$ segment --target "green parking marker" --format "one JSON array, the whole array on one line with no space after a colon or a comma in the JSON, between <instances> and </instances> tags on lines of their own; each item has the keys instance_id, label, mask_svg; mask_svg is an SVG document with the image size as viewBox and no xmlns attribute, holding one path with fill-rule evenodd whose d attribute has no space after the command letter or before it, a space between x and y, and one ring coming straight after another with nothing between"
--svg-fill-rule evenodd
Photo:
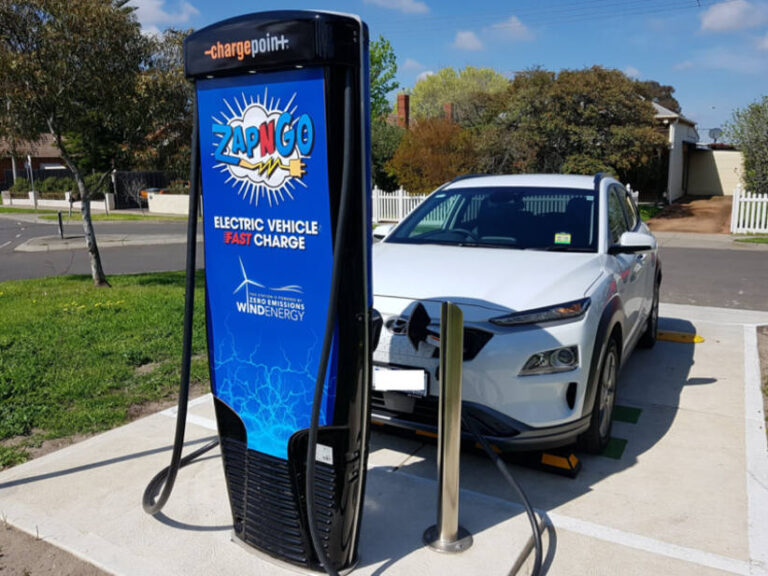
<instances>
[{"instance_id":1,"label":"green parking marker","mask_svg":"<svg viewBox=\"0 0 768 576\"><path fill-rule=\"evenodd\" d=\"M637 423L642 412L642 410L638 408L616 405L614 409L614 413L613 417L615 421L633 424Z\"/></svg>"},{"instance_id":2,"label":"green parking marker","mask_svg":"<svg viewBox=\"0 0 768 576\"><path fill-rule=\"evenodd\" d=\"M618 460L622 456L627 444L627 440L625 439L610 437L608 444L604 450L602 451L601 455L606 457Z\"/></svg>"}]
</instances>

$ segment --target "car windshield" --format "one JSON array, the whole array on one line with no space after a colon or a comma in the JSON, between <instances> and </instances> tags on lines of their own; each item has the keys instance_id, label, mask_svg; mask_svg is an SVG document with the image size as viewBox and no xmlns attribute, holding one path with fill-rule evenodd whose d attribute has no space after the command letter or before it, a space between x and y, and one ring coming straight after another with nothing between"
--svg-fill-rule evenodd
<instances>
[{"instance_id":1,"label":"car windshield","mask_svg":"<svg viewBox=\"0 0 768 576\"><path fill-rule=\"evenodd\" d=\"M583 189L528 187L502 187L488 188L474 187L437 190L420 205L387 238L385 242L423 244L441 244L462 246L563 251L597 252L597 205L594 191Z\"/></svg>"}]
</instances>

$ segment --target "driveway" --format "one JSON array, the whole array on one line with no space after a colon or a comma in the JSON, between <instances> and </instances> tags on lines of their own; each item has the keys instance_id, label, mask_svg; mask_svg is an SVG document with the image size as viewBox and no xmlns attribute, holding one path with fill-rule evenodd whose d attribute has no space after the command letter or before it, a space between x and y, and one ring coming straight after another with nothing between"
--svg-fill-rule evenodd
<instances>
[{"instance_id":1,"label":"driveway","mask_svg":"<svg viewBox=\"0 0 768 576\"><path fill-rule=\"evenodd\" d=\"M699 197L688 196L664 208L662 212L648 222L649 226L653 232L683 232L729 234L730 230L730 224L732 201L732 197L727 196Z\"/></svg>"}]
</instances>

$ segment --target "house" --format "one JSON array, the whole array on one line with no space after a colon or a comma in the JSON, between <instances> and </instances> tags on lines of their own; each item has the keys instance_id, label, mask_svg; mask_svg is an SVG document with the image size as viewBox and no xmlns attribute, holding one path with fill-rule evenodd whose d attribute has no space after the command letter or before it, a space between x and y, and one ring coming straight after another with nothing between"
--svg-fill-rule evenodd
<instances>
[{"instance_id":1,"label":"house","mask_svg":"<svg viewBox=\"0 0 768 576\"><path fill-rule=\"evenodd\" d=\"M727 144L718 143L698 148L692 153L690 167L689 194L693 196L732 196L737 186L742 185L744 172L742 152Z\"/></svg>"},{"instance_id":2,"label":"house","mask_svg":"<svg viewBox=\"0 0 768 576\"><path fill-rule=\"evenodd\" d=\"M689 193L689 182L691 158L699 140L696 124L682 115L666 108L654 102L653 105L656 111L655 120L667 129L669 146L668 151L668 166L666 194L666 201L670 203Z\"/></svg>"},{"instance_id":3,"label":"house","mask_svg":"<svg viewBox=\"0 0 768 576\"><path fill-rule=\"evenodd\" d=\"M6 190L20 177L30 179L29 170L36 181L48 176L63 176L68 174L52 134L44 134L35 142L21 142L17 143L14 150L9 141L4 138L0 138L0 189Z\"/></svg>"}]
</instances>

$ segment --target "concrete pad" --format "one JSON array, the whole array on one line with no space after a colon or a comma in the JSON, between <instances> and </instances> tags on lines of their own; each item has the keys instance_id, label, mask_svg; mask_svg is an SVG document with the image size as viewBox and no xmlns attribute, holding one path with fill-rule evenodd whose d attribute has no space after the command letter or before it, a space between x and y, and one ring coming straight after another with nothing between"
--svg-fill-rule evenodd
<instances>
[{"instance_id":1,"label":"concrete pad","mask_svg":"<svg viewBox=\"0 0 768 576\"><path fill-rule=\"evenodd\" d=\"M612 435L628 440L620 459L581 455L584 469L575 480L515 466L513 472L540 513L545 514L551 526L545 539L548 574L765 574L766 531L759 522L768 516L764 478L768 460L763 427L762 444L754 439L758 415L751 412L749 380L753 375L750 328L768 319L768 314L662 305L663 328L694 330L706 339L699 345L659 342L652 351L637 351L624 367L618 388L618 403L642 410L637 424L617 422ZM66 549L116 575L184 574L188 576L237 573L288 574L293 572L266 562L245 548L231 542L231 519L218 449L180 472L176 488L162 514L150 518L141 508L142 491L153 475L168 463L175 416L173 408L0 473L0 515L11 524ZM531 534L523 510L490 461L480 454L462 454L460 522L474 534L475 546L464 554L445 556L423 548L420 536L436 517L435 444L373 431L370 448L369 471L360 544L361 562L354 574L507 574ZM189 404L188 451L216 435L210 394ZM520 573L530 572L530 558Z\"/></svg>"}]
</instances>

